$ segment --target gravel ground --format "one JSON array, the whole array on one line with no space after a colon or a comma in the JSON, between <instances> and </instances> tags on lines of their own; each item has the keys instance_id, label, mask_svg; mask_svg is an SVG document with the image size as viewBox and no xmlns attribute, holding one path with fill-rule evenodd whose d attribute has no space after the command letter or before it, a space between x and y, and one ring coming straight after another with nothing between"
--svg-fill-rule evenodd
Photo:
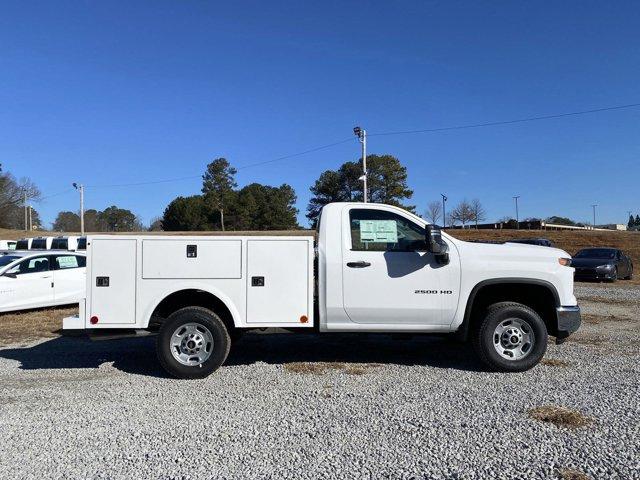
<instances>
[{"instance_id":1,"label":"gravel ground","mask_svg":"<svg viewBox=\"0 0 640 480\"><path fill-rule=\"evenodd\" d=\"M640 287L622 288L581 284L575 289L586 314L582 330L563 346L550 345L546 358L566 362L560 366L550 361L522 374L498 374L482 371L466 347L431 338L395 339L381 335L246 335L233 349L227 365L214 375L201 381L180 381L166 378L156 365L152 337L93 342L82 338L55 338L26 346L0 349L0 478L390 478L560 478L560 472L567 468L587 474L589 478L640 478L640 377L638 373ZM587 416L593 423L579 428L560 427L530 418L528 409L547 405L568 407Z\"/></svg>"}]
</instances>

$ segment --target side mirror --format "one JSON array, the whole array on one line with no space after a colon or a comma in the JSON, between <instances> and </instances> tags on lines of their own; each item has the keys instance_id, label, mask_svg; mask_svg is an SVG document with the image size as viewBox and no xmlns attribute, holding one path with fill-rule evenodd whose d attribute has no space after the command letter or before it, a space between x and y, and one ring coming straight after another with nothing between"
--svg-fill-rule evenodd
<instances>
[{"instance_id":1,"label":"side mirror","mask_svg":"<svg viewBox=\"0 0 640 480\"><path fill-rule=\"evenodd\" d=\"M449 263L448 245L442 238L440 226L430 224L426 226L425 239L428 251L434 254L437 262L444 265Z\"/></svg>"}]
</instances>

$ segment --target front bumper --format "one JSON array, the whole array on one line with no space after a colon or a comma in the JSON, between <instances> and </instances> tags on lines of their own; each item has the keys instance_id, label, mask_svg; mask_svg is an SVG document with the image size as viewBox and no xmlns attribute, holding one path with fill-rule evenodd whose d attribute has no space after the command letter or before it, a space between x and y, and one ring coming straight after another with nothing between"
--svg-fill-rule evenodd
<instances>
[{"instance_id":1,"label":"front bumper","mask_svg":"<svg viewBox=\"0 0 640 480\"><path fill-rule=\"evenodd\" d=\"M588 281L609 280L613 280L614 276L614 270L602 271L597 271L594 269L576 269L574 276L574 281Z\"/></svg>"},{"instance_id":2,"label":"front bumper","mask_svg":"<svg viewBox=\"0 0 640 480\"><path fill-rule=\"evenodd\" d=\"M556 308L557 322L557 333L556 338L560 341L564 340L572 333L578 330L581 324L581 314L580 307L576 305L577 306L562 306Z\"/></svg>"}]
</instances>

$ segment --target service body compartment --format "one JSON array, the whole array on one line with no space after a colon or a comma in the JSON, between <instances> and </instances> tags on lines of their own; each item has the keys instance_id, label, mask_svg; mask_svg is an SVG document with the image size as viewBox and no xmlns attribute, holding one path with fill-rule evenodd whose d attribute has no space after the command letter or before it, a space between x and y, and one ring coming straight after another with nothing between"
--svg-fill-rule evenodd
<instances>
[{"instance_id":1,"label":"service body compartment","mask_svg":"<svg viewBox=\"0 0 640 480\"><path fill-rule=\"evenodd\" d=\"M308 238L292 239L271 239L249 238L247 242L247 294L246 321L248 325L256 324L274 326L313 326L313 240Z\"/></svg>"},{"instance_id":2,"label":"service body compartment","mask_svg":"<svg viewBox=\"0 0 640 480\"><path fill-rule=\"evenodd\" d=\"M137 252L137 242L135 238L120 238L119 237L91 239L90 270L88 277L88 287L90 306L85 318L89 319L96 316L100 325L130 325L135 324ZM85 325L90 328L94 325Z\"/></svg>"},{"instance_id":3,"label":"service body compartment","mask_svg":"<svg viewBox=\"0 0 640 480\"><path fill-rule=\"evenodd\" d=\"M242 241L238 239L187 239L177 237L173 239L162 238L158 239L143 239L142 244L142 279L240 279L242 263Z\"/></svg>"}]
</instances>

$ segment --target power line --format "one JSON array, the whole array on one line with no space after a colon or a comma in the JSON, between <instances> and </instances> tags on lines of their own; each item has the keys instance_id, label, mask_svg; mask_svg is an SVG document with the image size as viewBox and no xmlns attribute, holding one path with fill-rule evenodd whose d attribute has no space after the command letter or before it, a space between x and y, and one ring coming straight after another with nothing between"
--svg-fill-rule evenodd
<instances>
[{"instance_id":1,"label":"power line","mask_svg":"<svg viewBox=\"0 0 640 480\"><path fill-rule=\"evenodd\" d=\"M370 133L369 136L384 136L408 134L427 133L444 131L476 128L512 124L559 118L573 116L595 113L606 111L640 107L640 103L630 104L587 110L547 115L510 120L473 124L417 130L397 131Z\"/></svg>"},{"instance_id":2,"label":"power line","mask_svg":"<svg viewBox=\"0 0 640 480\"><path fill-rule=\"evenodd\" d=\"M353 141L353 138L350 137L339 141L323 145L299 152L263 161L237 167L236 170L240 170L276 162L304 155L336 146L342 144ZM192 175L183 177L173 178L154 181L129 183L123 184L99 185L87 185L86 188L100 188L123 187L139 186L174 182L197 178L201 178L201 175Z\"/></svg>"},{"instance_id":3,"label":"power line","mask_svg":"<svg viewBox=\"0 0 640 480\"><path fill-rule=\"evenodd\" d=\"M480 123L436 128L400 131L396 131L372 133L366 134L369 136L386 136L408 134L428 133L504 125L521 123L581 115L616 110L640 107L640 103L634 103L623 105L613 106L596 109L585 110L548 115L531 117L502 121ZM323 145L299 152L241 166L235 169L238 170L259 166L284 160L301 156L353 141L352 137ZM202 178L200 174L180 177L150 181L115 184L93 185L86 185L85 188L105 188L128 187L169 183L193 179L198 178ZM41 200L53 197L67 193L72 190L65 191L41 198Z\"/></svg>"},{"instance_id":4,"label":"power line","mask_svg":"<svg viewBox=\"0 0 640 480\"><path fill-rule=\"evenodd\" d=\"M35 201L39 201L62 195L71 192L75 190L73 189L68 189L64 191L62 191L60 192L35 199L33 200Z\"/></svg>"}]
</instances>

